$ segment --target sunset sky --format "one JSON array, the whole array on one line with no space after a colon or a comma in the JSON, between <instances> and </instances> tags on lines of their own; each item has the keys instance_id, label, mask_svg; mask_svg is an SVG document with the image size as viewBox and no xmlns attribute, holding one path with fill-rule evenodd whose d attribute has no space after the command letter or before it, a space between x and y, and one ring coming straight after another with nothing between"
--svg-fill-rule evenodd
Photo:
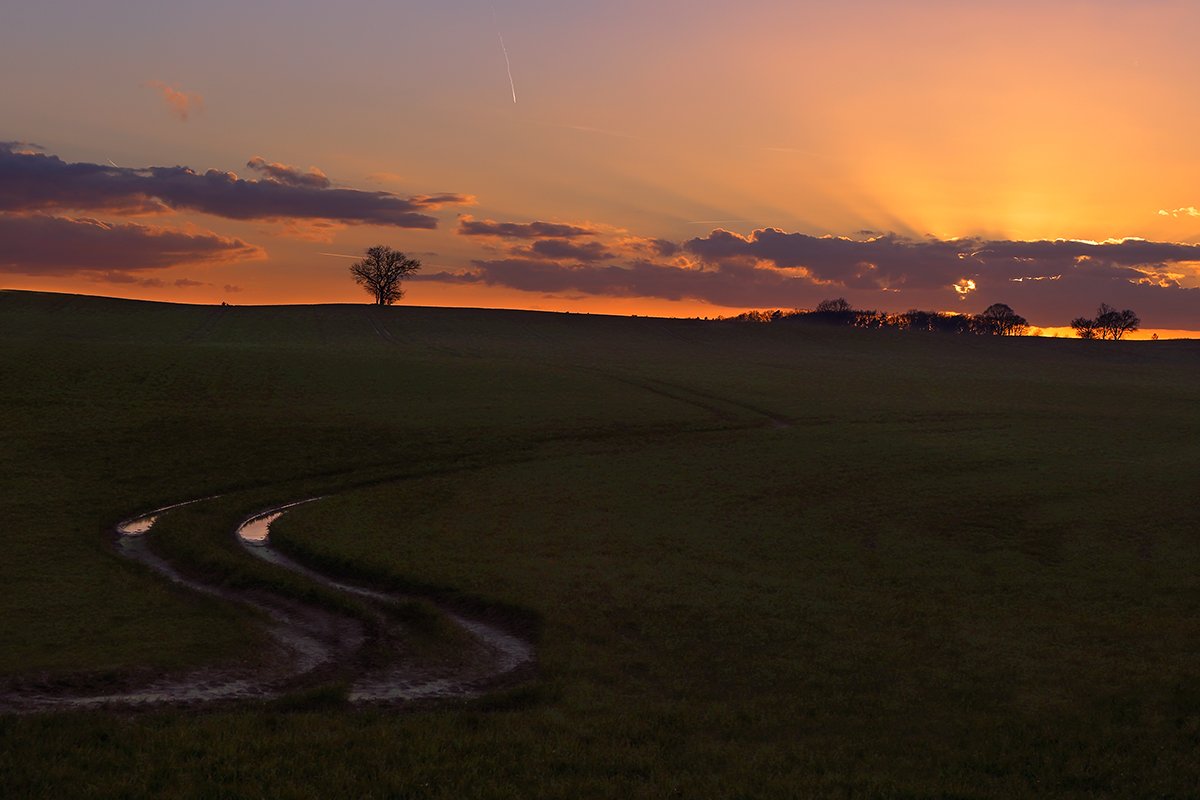
<instances>
[{"instance_id":1,"label":"sunset sky","mask_svg":"<svg viewBox=\"0 0 1200 800\"><path fill-rule=\"evenodd\" d=\"M42 1L6 5L0 38L0 286L188 302L287 303L367 301L346 268L370 244L385 243L422 259L420 278L407 283L406 303L694 316L726 315L753 308L803 308L837 295L866 308L977 311L1005 301L1039 327L1063 326L1103 302L1137 311L1147 331L1200 330L1200 104L1196 99L1200 2L1164 0L742 2L505 0L166 3Z\"/></svg>"}]
</instances>

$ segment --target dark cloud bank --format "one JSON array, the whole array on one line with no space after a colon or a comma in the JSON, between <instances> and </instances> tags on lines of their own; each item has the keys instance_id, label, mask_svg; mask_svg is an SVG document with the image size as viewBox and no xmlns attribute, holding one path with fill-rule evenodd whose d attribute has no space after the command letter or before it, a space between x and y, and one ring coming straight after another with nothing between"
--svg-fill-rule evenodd
<instances>
[{"instance_id":1,"label":"dark cloud bank","mask_svg":"<svg viewBox=\"0 0 1200 800\"><path fill-rule=\"evenodd\" d=\"M209 233L192 234L131 223L116 224L85 218L76 219L39 214L21 216L0 214L0 272L28 274L61 275L97 271L120 271L133 272L165 268L185 264L210 263L246 260L262 257L264 253L260 248L235 238L228 238Z\"/></svg>"},{"instance_id":2,"label":"dark cloud bank","mask_svg":"<svg viewBox=\"0 0 1200 800\"><path fill-rule=\"evenodd\" d=\"M235 220L324 219L350 224L369 224L409 228L433 229L438 220L426 212L448 205L472 202L470 196L455 194L403 197L388 192L333 188L319 170L306 172L257 157L248 166L266 176L261 180L248 180L214 169L201 174L183 166L130 168L84 163L69 163L51 155L19 149L14 143L0 144L0 211L75 210L103 211L116 214L147 214L171 211L192 211Z\"/></svg>"},{"instance_id":3,"label":"dark cloud bank","mask_svg":"<svg viewBox=\"0 0 1200 800\"><path fill-rule=\"evenodd\" d=\"M638 240L637 246L589 240L584 246L573 240L597 232L562 223L471 223L459 233L511 239L506 257L475 261L470 271L427 274L421 280L481 283L530 291L702 301L733 308L811 307L821 299L843 295L859 306L899 312L913 307L977 311L994 302L1006 302L1040 325L1065 325L1071 317L1091 313L1100 301L1137 309L1148 327L1200 328L1200 290L1182 286L1181 277L1200 261L1200 245L1155 242L1133 239L1100 243L1068 240L1042 241L912 239L890 234L860 239L821 237L762 228L745 237L719 229L675 247L663 247L660 240Z\"/></svg>"},{"instance_id":4,"label":"dark cloud bank","mask_svg":"<svg viewBox=\"0 0 1200 800\"><path fill-rule=\"evenodd\" d=\"M52 275L99 272L108 281L166 286L157 280L128 274L180 265L249 260L266 256L262 247L213 233L184 231L128 222L118 224L85 217L66 216L64 212L83 212L121 217L162 214L177 211L198 212L228 219L282 221L312 220L424 229L435 228L438 220L427 212L448 205L472 202L469 196L458 194L421 195L404 198L391 193L338 188L318 169L303 170L255 156L246 165L263 178L250 181L229 173L212 170L201 174L184 167L129 168L87 163L69 163L25 142L0 142L0 272Z\"/></svg>"}]
</instances>

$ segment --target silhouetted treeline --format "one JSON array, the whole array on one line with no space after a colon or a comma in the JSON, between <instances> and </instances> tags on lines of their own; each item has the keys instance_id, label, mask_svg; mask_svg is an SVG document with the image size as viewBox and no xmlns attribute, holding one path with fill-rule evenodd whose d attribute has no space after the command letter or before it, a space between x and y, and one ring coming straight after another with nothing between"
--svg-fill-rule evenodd
<instances>
[{"instance_id":1,"label":"silhouetted treeline","mask_svg":"<svg viewBox=\"0 0 1200 800\"><path fill-rule=\"evenodd\" d=\"M1004 303L994 304L980 314L962 314L914 309L897 314L873 310L855 309L843 298L821 301L814 310L793 310L751 311L732 317L720 318L728 322L781 324L814 324L875 329L891 328L900 330L983 335L1025 335L1029 330L1028 322Z\"/></svg>"},{"instance_id":2,"label":"silhouetted treeline","mask_svg":"<svg viewBox=\"0 0 1200 800\"><path fill-rule=\"evenodd\" d=\"M1141 319L1130 309L1118 310L1106 303L1101 303L1094 318L1079 317L1071 321L1071 326L1081 339L1107 339L1115 341L1121 340L1126 334L1139 330Z\"/></svg>"}]
</instances>

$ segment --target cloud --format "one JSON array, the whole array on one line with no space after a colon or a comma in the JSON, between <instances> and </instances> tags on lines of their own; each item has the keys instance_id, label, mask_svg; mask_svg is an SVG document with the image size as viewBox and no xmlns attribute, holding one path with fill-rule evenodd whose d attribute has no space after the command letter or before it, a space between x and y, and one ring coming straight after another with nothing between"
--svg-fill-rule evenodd
<instances>
[{"instance_id":1,"label":"cloud","mask_svg":"<svg viewBox=\"0 0 1200 800\"><path fill-rule=\"evenodd\" d=\"M972 292L976 291L977 287L975 281L970 279L964 279L952 284L952 287L956 293L960 295L961 299L965 299ZM1022 279L1013 279L1016 280L1024 280Z\"/></svg>"},{"instance_id":2,"label":"cloud","mask_svg":"<svg viewBox=\"0 0 1200 800\"><path fill-rule=\"evenodd\" d=\"M438 273L411 276L419 280L495 285L534 292L570 292L613 297L652 297L671 300L699 300L730 307L751 307L776 304L797 305L792 301L811 294L813 287L807 281L786 275L776 270L764 270L749 266L728 265L715 270L638 260L623 266L565 265L553 261L511 258L507 259L473 261L473 270L455 273Z\"/></svg>"},{"instance_id":3,"label":"cloud","mask_svg":"<svg viewBox=\"0 0 1200 800\"><path fill-rule=\"evenodd\" d=\"M200 94L184 92L175 85L169 85L161 81L154 80L143 83L145 87L154 89L159 92L169 111L181 121L186 122L191 114L202 112L204 107L204 99Z\"/></svg>"},{"instance_id":4,"label":"cloud","mask_svg":"<svg viewBox=\"0 0 1200 800\"><path fill-rule=\"evenodd\" d=\"M441 193L429 195L415 195L410 197L409 201L423 208L432 210L451 205L473 205L477 203L477 198L473 195L457 193Z\"/></svg>"},{"instance_id":5,"label":"cloud","mask_svg":"<svg viewBox=\"0 0 1200 800\"><path fill-rule=\"evenodd\" d=\"M333 242L338 234L347 227L344 223L340 223L317 219L315 220L285 220L277 234L300 240L327 244Z\"/></svg>"},{"instance_id":6,"label":"cloud","mask_svg":"<svg viewBox=\"0 0 1200 800\"><path fill-rule=\"evenodd\" d=\"M1136 309L1148 326L1190 328L1200 320L1200 290L1184 286L1186 276L1200 273L1200 245L1130 239L1094 242L1070 240L1016 241L970 238L950 240L905 238L891 233L860 239L820 237L763 228L743 237L720 229L672 248L653 240L635 237L586 243L596 248L580 252L580 243L551 238L509 246L507 257L473 261L471 270L435 272L413 277L418 280L492 285L540 293L693 300L730 308L810 308L823 299L844 295L858 306L898 312L913 307L978 311L995 302L1007 302L1038 325L1063 324L1072 317L1091 312L1100 301ZM605 259L580 257L605 250ZM621 263L597 264L607 258Z\"/></svg>"},{"instance_id":7,"label":"cloud","mask_svg":"<svg viewBox=\"0 0 1200 800\"><path fill-rule=\"evenodd\" d=\"M223 287L224 291L230 293L236 293L242 291L242 287L235 285L229 284L225 284Z\"/></svg>"},{"instance_id":8,"label":"cloud","mask_svg":"<svg viewBox=\"0 0 1200 800\"><path fill-rule=\"evenodd\" d=\"M90 279L95 282L135 285L150 288L165 288L169 285L179 288L189 288L201 286L209 286L213 284L186 278L177 279L169 284L164 280L157 278L146 278L126 272L114 271L109 271L89 275Z\"/></svg>"},{"instance_id":9,"label":"cloud","mask_svg":"<svg viewBox=\"0 0 1200 800\"><path fill-rule=\"evenodd\" d=\"M1183 207L1170 210L1159 210L1157 215L1166 216L1177 218L1182 217L1200 217L1200 209L1193 207Z\"/></svg>"},{"instance_id":10,"label":"cloud","mask_svg":"<svg viewBox=\"0 0 1200 800\"><path fill-rule=\"evenodd\" d=\"M683 249L709 263L717 264L737 259L767 262L780 269L793 269L817 282L861 289L891 287L898 283L916 282L926 286L948 286L963 277L962 243L933 240L911 240L893 235L862 240L834 237L819 237L767 228L756 230L747 237L720 229L715 230L706 236L692 239L683 244Z\"/></svg>"},{"instance_id":11,"label":"cloud","mask_svg":"<svg viewBox=\"0 0 1200 800\"><path fill-rule=\"evenodd\" d=\"M90 275L90 279L95 282L131 285L137 285L150 288L164 288L167 284L159 278L144 278L124 272L109 271Z\"/></svg>"},{"instance_id":12,"label":"cloud","mask_svg":"<svg viewBox=\"0 0 1200 800\"><path fill-rule=\"evenodd\" d=\"M611 237L607 247L633 260L643 258L670 258L680 254L683 250L679 244L665 239L623 234L623 232L619 232Z\"/></svg>"},{"instance_id":13,"label":"cloud","mask_svg":"<svg viewBox=\"0 0 1200 800\"><path fill-rule=\"evenodd\" d=\"M570 240L558 239L541 239L533 242L528 248L518 248L513 250L514 254L525 255L533 258L559 260L574 260L588 262L604 260L613 258L615 254L600 242L595 241L578 243Z\"/></svg>"},{"instance_id":14,"label":"cloud","mask_svg":"<svg viewBox=\"0 0 1200 800\"><path fill-rule=\"evenodd\" d=\"M268 162L260 156L254 156L246 163L247 167L266 176L270 180L291 186L321 189L331 187L331 181L323 172L315 167L310 167L307 172L295 167L277 162Z\"/></svg>"},{"instance_id":15,"label":"cloud","mask_svg":"<svg viewBox=\"0 0 1200 800\"><path fill-rule=\"evenodd\" d=\"M182 166L130 168L84 163L68 163L53 155L18 152L10 147L0 146L0 211L71 209L126 214L149 214L173 211L193 211L236 220L326 219L349 224L368 224L406 228L433 229L438 219L424 212L448 205L475 202L469 195L447 193L406 198L387 192L294 185L270 179L249 181L229 172L210 170L202 174Z\"/></svg>"},{"instance_id":16,"label":"cloud","mask_svg":"<svg viewBox=\"0 0 1200 800\"><path fill-rule=\"evenodd\" d=\"M192 233L131 223L115 224L84 218L77 219L38 214L32 215L0 214L0 272L34 275L63 275L84 272L110 273L114 274L166 268L183 264L221 263L262 258L266 253L260 248L235 238L228 238L209 233Z\"/></svg>"},{"instance_id":17,"label":"cloud","mask_svg":"<svg viewBox=\"0 0 1200 800\"><path fill-rule=\"evenodd\" d=\"M34 143L22 141L0 141L0 151L8 151L20 154L33 154L39 152L44 152L45 148Z\"/></svg>"},{"instance_id":18,"label":"cloud","mask_svg":"<svg viewBox=\"0 0 1200 800\"><path fill-rule=\"evenodd\" d=\"M1112 240L1104 242L1069 240L1008 241L973 238L942 240L934 238L913 239L892 234L860 240L838 237L818 237L769 228L756 230L746 237L718 229L706 236L684 242L684 249L709 263L717 264L733 259L749 259L780 269L792 269L829 285L867 290L894 289L932 289L949 287L965 279L996 282L1014 278L1047 277L1079 269L1084 263L1091 274L1105 273L1111 277L1138 280L1146 269L1154 269L1168 263L1200 262L1200 245L1156 242L1137 239Z\"/></svg>"},{"instance_id":19,"label":"cloud","mask_svg":"<svg viewBox=\"0 0 1200 800\"><path fill-rule=\"evenodd\" d=\"M679 253L682 249L680 245L665 239L651 239L646 243L659 255L665 257L673 256Z\"/></svg>"},{"instance_id":20,"label":"cloud","mask_svg":"<svg viewBox=\"0 0 1200 800\"><path fill-rule=\"evenodd\" d=\"M575 238L596 235L597 229L578 225L537 221L526 223L498 222L490 220L476 220L465 214L461 219L457 233L464 236L477 236L516 239Z\"/></svg>"}]
</instances>

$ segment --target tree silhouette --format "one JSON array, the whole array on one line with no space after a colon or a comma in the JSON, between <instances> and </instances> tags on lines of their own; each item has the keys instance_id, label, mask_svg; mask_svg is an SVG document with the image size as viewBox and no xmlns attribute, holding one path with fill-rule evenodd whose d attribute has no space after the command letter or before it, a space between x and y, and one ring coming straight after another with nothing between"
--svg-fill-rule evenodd
<instances>
[{"instance_id":1,"label":"tree silhouette","mask_svg":"<svg viewBox=\"0 0 1200 800\"><path fill-rule=\"evenodd\" d=\"M1098 338L1098 332L1095 320L1089 318L1081 317L1071 321L1070 325L1075 331L1077 336L1082 339L1089 340Z\"/></svg>"},{"instance_id":2,"label":"tree silhouette","mask_svg":"<svg viewBox=\"0 0 1200 800\"><path fill-rule=\"evenodd\" d=\"M858 323L861 312L856 311L845 298L825 299L818 303L814 311L810 313L811 321L831 324L854 325Z\"/></svg>"},{"instance_id":3,"label":"tree silhouette","mask_svg":"<svg viewBox=\"0 0 1200 800\"><path fill-rule=\"evenodd\" d=\"M990 306L977 318L982 333L1003 336L1017 336L1024 335L1028 330L1028 323L1026 319L1017 314L1007 304L995 303Z\"/></svg>"},{"instance_id":4,"label":"tree silhouette","mask_svg":"<svg viewBox=\"0 0 1200 800\"><path fill-rule=\"evenodd\" d=\"M815 311L816 313L839 314L844 314L853 310L851 304L844 298L839 297L835 299L828 299L820 301L817 305Z\"/></svg>"},{"instance_id":5,"label":"tree silhouette","mask_svg":"<svg viewBox=\"0 0 1200 800\"><path fill-rule=\"evenodd\" d=\"M1120 340L1127 333L1137 330L1141 321L1131 309L1127 309L1119 311L1105 303L1101 303L1094 323L1101 333L1101 338L1115 340Z\"/></svg>"},{"instance_id":6,"label":"tree silhouette","mask_svg":"<svg viewBox=\"0 0 1200 800\"><path fill-rule=\"evenodd\" d=\"M377 245L367 249L365 257L349 267L356 283L360 285L373 296L377 305L389 305L404 296L400 285L403 278L420 269L421 264L419 260L408 258L403 252L395 250L385 245Z\"/></svg>"},{"instance_id":7,"label":"tree silhouette","mask_svg":"<svg viewBox=\"0 0 1200 800\"><path fill-rule=\"evenodd\" d=\"M975 332L977 327L972 325L972 319L967 315L917 309L910 310L891 319L890 325L908 331L917 331L961 334Z\"/></svg>"},{"instance_id":8,"label":"tree silhouette","mask_svg":"<svg viewBox=\"0 0 1200 800\"><path fill-rule=\"evenodd\" d=\"M1093 319L1081 317L1071 321L1071 325L1081 339L1095 339L1120 340L1125 334L1138 330L1141 321L1131 309L1118 310L1102 302L1097 310L1097 316Z\"/></svg>"}]
</instances>

